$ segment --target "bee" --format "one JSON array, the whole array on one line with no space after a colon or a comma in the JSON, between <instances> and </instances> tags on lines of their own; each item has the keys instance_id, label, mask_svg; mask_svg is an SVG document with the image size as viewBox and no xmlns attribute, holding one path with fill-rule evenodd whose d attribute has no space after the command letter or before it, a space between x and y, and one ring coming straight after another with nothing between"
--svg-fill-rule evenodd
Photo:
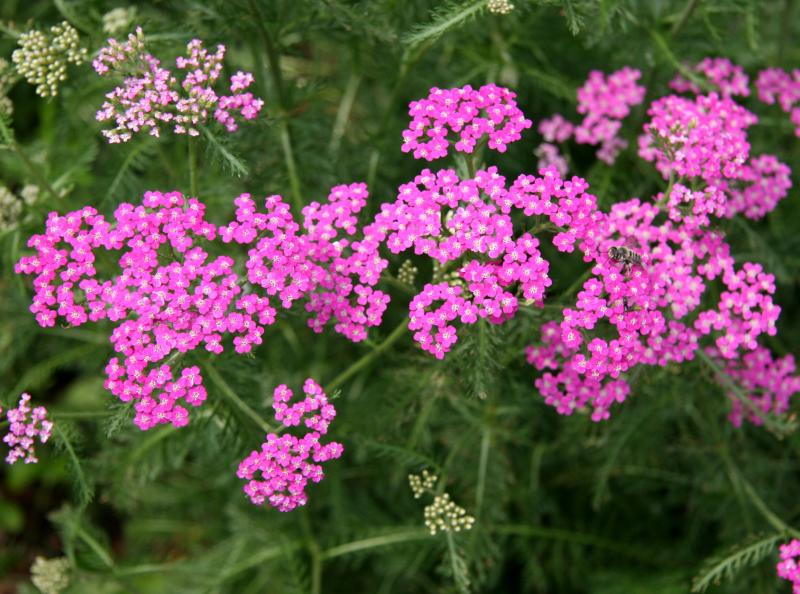
<instances>
[{"instance_id":1,"label":"bee","mask_svg":"<svg viewBox=\"0 0 800 594\"><path fill-rule=\"evenodd\" d=\"M622 272L621 270L623 276L628 276L633 265L641 265L642 261L642 256L630 248L623 246L613 246L608 249L607 255L613 262L619 262L623 263Z\"/></svg>"}]
</instances>

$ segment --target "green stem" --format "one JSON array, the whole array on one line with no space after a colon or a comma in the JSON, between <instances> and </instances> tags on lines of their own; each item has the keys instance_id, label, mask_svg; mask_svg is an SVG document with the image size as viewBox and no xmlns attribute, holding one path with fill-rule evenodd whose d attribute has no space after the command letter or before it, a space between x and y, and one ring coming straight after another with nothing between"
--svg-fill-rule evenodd
<instances>
[{"instance_id":1,"label":"green stem","mask_svg":"<svg viewBox=\"0 0 800 594\"><path fill-rule=\"evenodd\" d=\"M0 116L0 132L4 138L7 146L14 152L27 168L39 186L42 188L54 198L58 199L60 197L36 164L31 160L16 140L11 129L7 125L4 119Z\"/></svg>"},{"instance_id":2,"label":"green stem","mask_svg":"<svg viewBox=\"0 0 800 594\"><path fill-rule=\"evenodd\" d=\"M247 416L266 433L274 433L275 429L268 423L245 402L240 398L224 379L217 369L209 361L202 361L201 366L211 380L223 394L232 402Z\"/></svg>"},{"instance_id":3,"label":"green stem","mask_svg":"<svg viewBox=\"0 0 800 594\"><path fill-rule=\"evenodd\" d=\"M197 165L196 144L193 137L189 136L188 139L188 157L189 179L189 189L191 197L197 198L198 189L197 178Z\"/></svg>"},{"instance_id":4,"label":"green stem","mask_svg":"<svg viewBox=\"0 0 800 594\"><path fill-rule=\"evenodd\" d=\"M430 538L430 533L426 530L419 528L412 528L393 533L364 539L351 542L322 551L321 556L324 560L372 549L417 540L422 540Z\"/></svg>"},{"instance_id":5,"label":"green stem","mask_svg":"<svg viewBox=\"0 0 800 594\"><path fill-rule=\"evenodd\" d=\"M314 536L307 509L303 507L301 515L302 528L306 539L306 543L311 559L311 594L321 594L322 570L323 555L320 548Z\"/></svg>"},{"instance_id":6,"label":"green stem","mask_svg":"<svg viewBox=\"0 0 800 594\"><path fill-rule=\"evenodd\" d=\"M361 79L361 74L353 71L350 75L339 105L329 144L329 151L334 156L338 153L347 125Z\"/></svg>"},{"instance_id":7,"label":"green stem","mask_svg":"<svg viewBox=\"0 0 800 594\"><path fill-rule=\"evenodd\" d=\"M105 410L107 411L65 411L61 412L57 411L51 411L48 416L53 420L84 419L103 418L111 416L115 413Z\"/></svg>"},{"instance_id":8,"label":"green stem","mask_svg":"<svg viewBox=\"0 0 800 594\"><path fill-rule=\"evenodd\" d=\"M726 449L720 447L720 453L725 463L727 472L731 481L734 485L739 484L752 503L770 525L776 530L790 535L796 538L800 537L800 532L790 526L780 518L777 514L773 512L756 491L750 483L741 473L734 463Z\"/></svg>"},{"instance_id":9,"label":"green stem","mask_svg":"<svg viewBox=\"0 0 800 594\"><path fill-rule=\"evenodd\" d=\"M670 34L673 37L677 36L689 19L699 4L701 0L689 0L683 10L680 16L672 28Z\"/></svg>"},{"instance_id":10,"label":"green stem","mask_svg":"<svg viewBox=\"0 0 800 594\"><path fill-rule=\"evenodd\" d=\"M300 180L298 174L288 122L288 104L285 92L280 64L280 57L276 46L268 29L264 24L263 17L256 1L249 0L251 10L255 16L256 26L265 49L269 66L269 71L276 97L276 101L279 108L279 124L281 144L294 202L296 208L300 211L304 205Z\"/></svg>"},{"instance_id":11,"label":"green stem","mask_svg":"<svg viewBox=\"0 0 800 594\"><path fill-rule=\"evenodd\" d=\"M325 386L325 392L329 394L345 382L351 377L366 367L377 358L403 335L408 322L404 319L387 337L371 351L367 353L349 367L334 378L330 383Z\"/></svg>"},{"instance_id":12,"label":"green stem","mask_svg":"<svg viewBox=\"0 0 800 594\"><path fill-rule=\"evenodd\" d=\"M115 565L113 560L109 554L96 539L89 534L82 526L76 526L76 533L82 541L87 544L108 569L114 570Z\"/></svg>"}]
</instances>

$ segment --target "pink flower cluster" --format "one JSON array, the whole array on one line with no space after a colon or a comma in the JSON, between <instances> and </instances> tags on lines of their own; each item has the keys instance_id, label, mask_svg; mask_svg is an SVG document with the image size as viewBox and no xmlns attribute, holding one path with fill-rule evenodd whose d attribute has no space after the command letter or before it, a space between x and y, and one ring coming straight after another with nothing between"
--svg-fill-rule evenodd
<instances>
[{"instance_id":1,"label":"pink flower cluster","mask_svg":"<svg viewBox=\"0 0 800 594\"><path fill-rule=\"evenodd\" d=\"M762 333L774 334L779 309L773 302L774 280L756 264L745 263L741 269L736 268L728 246L718 234L707 229L707 213L694 211L688 216L672 216L663 221L659 205L635 200L614 204L609 214L596 210L589 217L593 222L591 235L586 233L582 245L585 258L594 262L592 277L583 284L574 307L565 307L560 322L551 322L542 326L542 344L527 348L528 361L544 374L535 383L545 400L564 415L589 406L594 420L608 419L610 405L624 400L631 388L623 375L638 365L666 365L692 359L703 335L713 334L718 355L729 361L757 348L757 339ZM725 286L715 307L700 311L707 283L719 278ZM612 259L610 247L626 247L639 256L641 262L626 265ZM676 188L679 196L691 192L685 188ZM667 210L674 210L678 205L671 203Z\"/></svg>"},{"instance_id":2,"label":"pink flower cluster","mask_svg":"<svg viewBox=\"0 0 800 594\"><path fill-rule=\"evenodd\" d=\"M46 408L42 406L31 409L29 403L31 396L23 392L16 408L8 410L5 415L10 425L9 430L3 440L11 449L5 460L9 464L13 464L23 458L25 463L38 463L35 453L35 440L43 444L49 439L53 426L52 422L48 421Z\"/></svg>"},{"instance_id":3,"label":"pink flower cluster","mask_svg":"<svg viewBox=\"0 0 800 594\"><path fill-rule=\"evenodd\" d=\"M746 97L750 95L749 80L742 67L734 64L726 58L715 58L707 57L692 67L692 71L704 77L717 91L722 97L741 96ZM668 85L674 90L680 93L689 92L697 95L701 94L701 89L693 82L680 75L676 76Z\"/></svg>"},{"instance_id":4,"label":"pink flower cluster","mask_svg":"<svg viewBox=\"0 0 800 594\"><path fill-rule=\"evenodd\" d=\"M179 367L176 360L199 348L221 354L225 335L232 335L236 353L247 353L262 342L265 327L275 322L276 310L269 299L276 295L285 309L295 300L307 296L306 310L314 314L308 323L318 333L331 318L336 320L335 329L354 341L365 339L367 327L379 324L389 296L373 289L386 262L377 255L380 237L365 237L361 242L336 238L337 228L353 234L356 214L365 205L367 193L363 183L333 188L328 204L313 203L305 211L306 235L299 235L286 205L277 195L266 199L267 213L257 213L249 194L238 197L236 221L219 228L205 220L205 205L178 193L147 192L141 205L121 204L110 223L90 206L63 216L51 212L43 235L34 235L27 244L37 252L20 260L15 271L34 276L35 294L30 308L41 326L53 326L59 316L72 326L108 318L115 325L109 340L119 356L109 360L105 387L124 402L135 401L135 423L144 430L165 422L181 427L189 421L186 405L197 407L207 398L198 366ZM254 243L247 262L247 278L256 288L245 290L230 256L212 257L198 242L211 242L220 236L223 242ZM107 279L99 278L95 265L98 251L114 252L121 272Z\"/></svg>"},{"instance_id":5,"label":"pink flower cluster","mask_svg":"<svg viewBox=\"0 0 800 594\"><path fill-rule=\"evenodd\" d=\"M599 71L591 71L587 80L577 91L578 106L577 111L585 116L577 126L573 124L558 113L540 122L539 130L546 142L537 147L537 155L540 159L538 164L539 170L554 165L562 176L566 175L566 163L554 143L562 143L573 137L578 144L599 145L596 157L609 164L613 164L619 152L627 146L627 142L619 136L622 122L630 113L630 108L641 103L645 94L645 88L635 83L641 76L640 71L626 67L607 75Z\"/></svg>"},{"instance_id":6,"label":"pink flower cluster","mask_svg":"<svg viewBox=\"0 0 800 594\"><path fill-rule=\"evenodd\" d=\"M800 564L798 564L798 557L800 557L800 540L793 539L789 542L780 546L780 560L776 567L777 573L779 577L792 583L792 590L793 594L800 594Z\"/></svg>"},{"instance_id":7,"label":"pink flower cluster","mask_svg":"<svg viewBox=\"0 0 800 594\"><path fill-rule=\"evenodd\" d=\"M756 409L765 414L781 415L788 411L791 397L800 391L800 376L794 375L796 371L795 358L791 355L776 359L765 347L760 346L738 359L724 359L716 348L708 348L708 354L717 360L723 368L726 375L733 380L752 402ZM745 419L756 425L762 425L764 421L737 398L730 388L728 392L732 402L730 418L734 425L740 426Z\"/></svg>"},{"instance_id":8,"label":"pink flower cluster","mask_svg":"<svg viewBox=\"0 0 800 594\"><path fill-rule=\"evenodd\" d=\"M760 101L771 105L777 102L785 113L790 113L791 122L796 126L795 133L800 138L800 69L794 69L791 74L779 68L769 68L760 72L755 84Z\"/></svg>"},{"instance_id":9,"label":"pink flower cluster","mask_svg":"<svg viewBox=\"0 0 800 594\"><path fill-rule=\"evenodd\" d=\"M250 453L238 466L237 476L248 481L243 490L254 504L261 505L266 502L280 511L287 512L307 503L306 487L309 481L319 482L325 477L320 463L339 458L343 451L343 446L336 442L320 443L321 437L327 433L330 423L336 415L336 411L319 385L310 378L305 381L303 388L306 399L290 405L293 393L285 384L275 388L273 406L276 420L286 427L298 426L302 421L309 430L300 438L290 434L280 436L274 433L268 434L260 449Z\"/></svg>"},{"instance_id":10,"label":"pink flower cluster","mask_svg":"<svg viewBox=\"0 0 800 594\"><path fill-rule=\"evenodd\" d=\"M106 75L112 72L123 76L123 84L106 95L106 100L96 116L98 122L113 121L114 127L102 132L110 143L128 142L136 132L144 131L158 138L162 126L170 125L176 134L199 135L198 127L206 123L211 115L231 133L238 129L235 113L247 120L255 119L265 103L246 90L254 81L252 74L240 72L231 77L230 95L219 95L213 88L221 73L225 50L224 45L218 45L215 53L210 53L197 38L187 45L187 56L179 56L176 61L177 69L186 71L180 84L174 74L160 65L160 61L146 51L144 35L140 27L123 44L109 38L108 46L101 49L92 64L99 75Z\"/></svg>"},{"instance_id":11,"label":"pink flower cluster","mask_svg":"<svg viewBox=\"0 0 800 594\"><path fill-rule=\"evenodd\" d=\"M428 284L411 302L409 328L415 332L415 340L427 351L441 359L458 339L456 329L451 323L457 319L469 325L483 317L492 323L501 323L514 315L519 305L519 296L538 304L543 301L545 288L551 284L548 274L548 263L541 257L538 240L526 233L515 239L510 214L512 207L523 208L505 187L505 178L499 175L495 166L477 172L473 179L460 180L454 170L446 169L435 173L425 169L410 183L400 186L396 202L384 204L372 225L387 231L386 244L390 251L396 254L413 248L416 254L425 255L445 265L468 255L478 256L460 263L455 281Z\"/></svg>"},{"instance_id":12,"label":"pink flower cluster","mask_svg":"<svg viewBox=\"0 0 800 594\"><path fill-rule=\"evenodd\" d=\"M618 136L622 120L629 115L631 107L639 104L644 100L645 88L635 83L641 76L640 71L626 67L614 72L607 77L601 71L592 71L584 85L577 90L578 113L584 114L584 119L574 130L576 142L583 144L600 145L597 155L599 159L609 164L613 164L619 151L627 147L627 142Z\"/></svg>"},{"instance_id":13,"label":"pink flower cluster","mask_svg":"<svg viewBox=\"0 0 800 594\"><path fill-rule=\"evenodd\" d=\"M656 100L647 111L652 118L645 126L645 132L639 139L639 154L643 159L653 162L665 178L675 174L680 179L702 179L707 186L700 191L690 192L678 182L669 197L670 216L676 220L679 204L690 210L693 216L699 216L703 225L709 225L707 215L731 217L740 212L752 219L760 218L772 210L788 193L791 184L790 169L771 155L750 156L750 146L747 136L747 128L757 122L756 116L729 98L711 94L690 99L672 95Z\"/></svg>"},{"instance_id":14,"label":"pink flower cluster","mask_svg":"<svg viewBox=\"0 0 800 594\"><path fill-rule=\"evenodd\" d=\"M459 136L454 148L459 152L472 153L476 145L484 136L488 137L488 147L502 153L506 151L507 145L520 139L522 131L531 127L532 122L528 120L517 106L513 91L489 83L476 90L468 85L462 88L448 89L433 88L427 98L411 102L409 111L412 121L403 134L402 152L412 152L415 158L431 161L446 156L450 145L448 134L453 133Z\"/></svg>"},{"instance_id":15,"label":"pink flower cluster","mask_svg":"<svg viewBox=\"0 0 800 594\"><path fill-rule=\"evenodd\" d=\"M671 173L690 178L699 177L711 184L725 178L734 179L741 176L743 167L749 156L750 145L747 139L747 128L758 122L756 116L729 98L713 93L691 99L672 95L655 100L647 111L651 119L645 126L645 133L639 138L639 155L646 161L655 162L656 167L666 179Z\"/></svg>"},{"instance_id":16,"label":"pink flower cluster","mask_svg":"<svg viewBox=\"0 0 800 594\"><path fill-rule=\"evenodd\" d=\"M248 281L264 290L269 297L276 296L287 309L296 300L307 295L306 311L312 314L308 325L317 333L333 318L335 330L355 342L365 340L369 327L379 326L389 301L388 295L374 288L389 262L380 257L378 249L385 236L384 232L375 224L364 227L362 240L356 241L339 236L340 231L352 236L356 231L356 216L366 204L368 193L364 183L333 187L326 204L314 202L303 209L305 234L299 233L300 227L294 220L286 203L278 196L270 196L265 200L266 213L259 213L249 195L245 194L236 199L236 220L219 230L223 241L251 245L246 264Z\"/></svg>"}]
</instances>

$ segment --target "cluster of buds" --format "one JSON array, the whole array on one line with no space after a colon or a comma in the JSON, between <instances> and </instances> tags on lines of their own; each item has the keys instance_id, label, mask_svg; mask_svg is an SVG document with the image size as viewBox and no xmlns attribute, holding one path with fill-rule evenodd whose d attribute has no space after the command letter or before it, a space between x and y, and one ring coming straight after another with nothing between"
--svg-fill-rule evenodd
<instances>
[{"instance_id":1,"label":"cluster of buds","mask_svg":"<svg viewBox=\"0 0 800 594\"><path fill-rule=\"evenodd\" d=\"M414 498L419 499L424 493L430 493L434 497L433 502L424 508L425 525L433 536L438 532L458 532L471 529L475 521L473 516L467 515L466 510L451 500L448 493L436 494L435 492L439 477L426 469L420 474L409 474L408 479Z\"/></svg>"},{"instance_id":2,"label":"cluster of buds","mask_svg":"<svg viewBox=\"0 0 800 594\"><path fill-rule=\"evenodd\" d=\"M136 19L137 13L135 5L128 7L117 7L104 14L102 18L103 27L103 31L108 34L113 35L123 32L129 28Z\"/></svg>"},{"instance_id":3,"label":"cluster of buds","mask_svg":"<svg viewBox=\"0 0 800 594\"><path fill-rule=\"evenodd\" d=\"M23 214L23 205L32 205L38 197L39 187L31 185L27 185L23 187L18 196L15 195L4 186L0 186L0 233L13 228L17 225Z\"/></svg>"},{"instance_id":4,"label":"cluster of buds","mask_svg":"<svg viewBox=\"0 0 800 594\"><path fill-rule=\"evenodd\" d=\"M44 594L59 594L66 590L70 582L70 564L68 559L64 557L48 559L40 556L37 556L31 568L31 580L35 587Z\"/></svg>"},{"instance_id":5,"label":"cluster of buds","mask_svg":"<svg viewBox=\"0 0 800 594\"><path fill-rule=\"evenodd\" d=\"M418 268L414 266L411 260L405 260L398 269L397 278L400 282L409 286L413 287L418 273Z\"/></svg>"},{"instance_id":6,"label":"cluster of buds","mask_svg":"<svg viewBox=\"0 0 800 594\"><path fill-rule=\"evenodd\" d=\"M10 116L13 112L13 104L8 96L8 92L16 80L16 76L10 64L4 59L0 57L0 116Z\"/></svg>"},{"instance_id":7,"label":"cluster of buds","mask_svg":"<svg viewBox=\"0 0 800 594\"><path fill-rule=\"evenodd\" d=\"M16 66L17 72L31 84L36 85L36 93L42 97L52 97L58 95L60 83L67 79L67 68L69 64L80 65L87 60L87 50L81 46L77 30L65 21L50 28L49 34L38 30L32 30L22 34L19 39L19 48L12 53L12 60Z\"/></svg>"},{"instance_id":8,"label":"cluster of buds","mask_svg":"<svg viewBox=\"0 0 800 594\"><path fill-rule=\"evenodd\" d=\"M507 0L488 0L488 8L489 12L496 14L500 14L504 15L509 13L514 10L515 6Z\"/></svg>"},{"instance_id":9,"label":"cluster of buds","mask_svg":"<svg viewBox=\"0 0 800 594\"><path fill-rule=\"evenodd\" d=\"M470 530L475 522L475 518L467 514L465 509L461 507L451 500L449 494L445 493L435 496L433 503L425 507L424 514L426 527L430 530L431 535L435 535L438 532L459 532L463 530Z\"/></svg>"},{"instance_id":10,"label":"cluster of buds","mask_svg":"<svg viewBox=\"0 0 800 594\"><path fill-rule=\"evenodd\" d=\"M432 493L438 480L438 476L429 472L426 468L420 475L411 474L408 476L409 484L415 499L419 499L425 492L430 492Z\"/></svg>"}]
</instances>

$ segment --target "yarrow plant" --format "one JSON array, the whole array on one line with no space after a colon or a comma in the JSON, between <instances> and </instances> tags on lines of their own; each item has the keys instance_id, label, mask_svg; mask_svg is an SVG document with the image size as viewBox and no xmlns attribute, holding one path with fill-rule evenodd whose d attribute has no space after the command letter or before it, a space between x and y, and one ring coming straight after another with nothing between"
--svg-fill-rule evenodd
<instances>
[{"instance_id":1,"label":"yarrow plant","mask_svg":"<svg viewBox=\"0 0 800 594\"><path fill-rule=\"evenodd\" d=\"M306 487L310 481L318 483L325 477L321 463L341 457L344 447L338 442L321 443L320 438L327 433L330 424L337 414L335 408L319 385L310 378L304 382L303 391L306 396L302 401L291 403L294 393L285 385L280 385L274 390L273 405L275 419L286 428L296 427L302 424L309 430L301 438L288 433L281 436L276 433L269 433L260 450L255 450L239 464L237 476L248 481L243 489L254 505L268 504L283 512L287 512L307 503Z\"/></svg>"},{"instance_id":2,"label":"yarrow plant","mask_svg":"<svg viewBox=\"0 0 800 594\"><path fill-rule=\"evenodd\" d=\"M186 56L179 56L176 60L177 71L185 71L180 83L175 73L161 66L161 62L146 50L144 32L139 26L124 44L109 38L107 47L102 48L92 63L98 74L105 76L113 73L123 77L123 84L106 95L107 100L96 114L99 122L111 121L115 126L102 132L110 143L128 142L138 132L145 132L152 136L160 136L162 126L170 127L175 134L199 135L199 129L212 118L230 132L238 130L237 116L247 121L255 119L265 103L247 90L254 81L252 73L239 71L230 78L229 95L219 94L214 87L220 76L226 49L221 43L212 54L198 38L190 41L186 49Z\"/></svg>"},{"instance_id":3,"label":"yarrow plant","mask_svg":"<svg viewBox=\"0 0 800 594\"><path fill-rule=\"evenodd\" d=\"M9 423L9 429L2 441L11 449L5 459L8 464L13 464L22 459L25 464L37 463L38 459L35 450L35 444L37 440L42 444L46 443L50 437L53 427L53 423L47 419L47 409L41 405L32 409L29 403L31 398L29 394L23 392L16 407L6 411L6 418Z\"/></svg>"}]
</instances>

